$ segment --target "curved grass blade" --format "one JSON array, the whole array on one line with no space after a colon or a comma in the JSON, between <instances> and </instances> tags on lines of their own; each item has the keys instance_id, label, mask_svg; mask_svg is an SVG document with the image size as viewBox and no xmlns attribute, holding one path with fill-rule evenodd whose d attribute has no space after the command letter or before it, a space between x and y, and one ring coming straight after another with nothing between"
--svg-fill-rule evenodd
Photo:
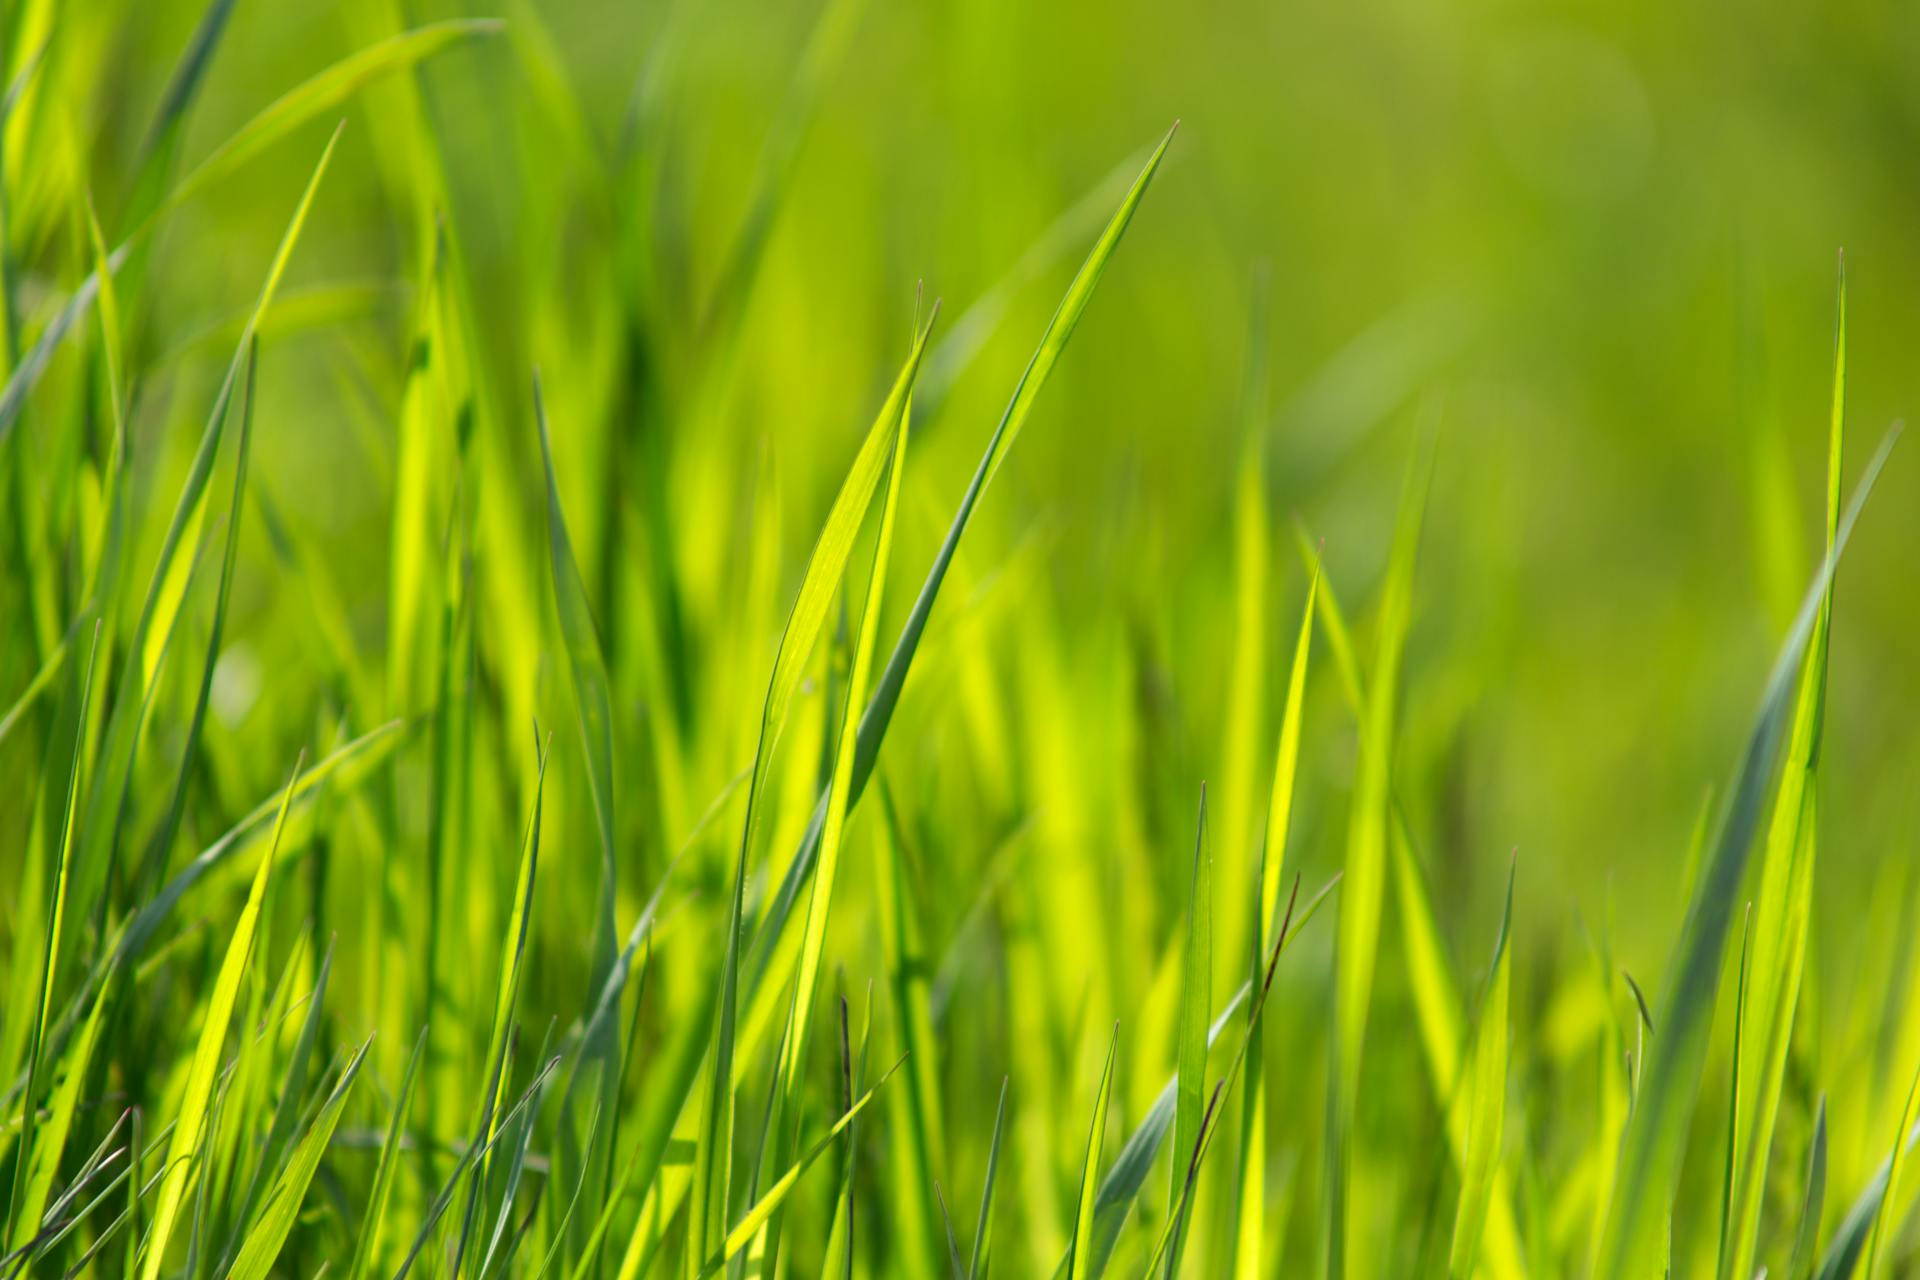
<instances>
[{"instance_id":1,"label":"curved grass blade","mask_svg":"<svg viewBox=\"0 0 1920 1280\"><path fill-rule=\"evenodd\" d=\"M341 1115L348 1096L371 1044L371 1037L355 1053L322 1108L278 1178L262 1212L248 1234L231 1270L227 1274L227 1280L265 1280L279 1255Z\"/></svg>"},{"instance_id":2,"label":"curved grass blade","mask_svg":"<svg viewBox=\"0 0 1920 1280\"><path fill-rule=\"evenodd\" d=\"M247 900L228 945L226 954L207 1002L199 1040L186 1079L164 1165L165 1171L146 1250L143 1280L156 1280L163 1268L166 1251L181 1205L195 1177L205 1175L197 1166L207 1136L202 1132L211 1109L215 1079L239 987L245 974L263 908L274 862L301 771L298 762L281 799L273 840L254 877Z\"/></svg>"},{"instance_id":3,"label":"curved grass blade","mask_svg":"<svg viewBox=\"0 0 1920 1280\"><path fill-rule=\"evenodd\" d=\"M1508 1025L1511 959L1509 944L1514 870L1510 867L1505 905L1474 1049L1470 1106L1471 1122L1448 1268L1452 1280L1470 1280L1476 1271L1503 1140L1508 1064Z\"/></svg>"},{"instance_id":4,"label":"curved grass blade","mask_svg":"<svg viewBox=\"0 0 1920 1280\"><path fill-rule=\"evenodd\" d=\"M1830 581L1859 514L1900 431L1890 430L1868 465L1839 526L1834 546L1816 575L1765 684L1757 716L1738 766L1711 859L1695 888L1662 1001L1665 1031L1652 1042L1623 1142L1614 1195L1608 1209L1598 1277L1602 1280L1625 1280L1659 1268L1664 1252L1665 1232L1688 1125L1697 1097L1732 904L1742 879L1765 787L1784 731L1788 700Z\"/></svg>"}]
</instances>

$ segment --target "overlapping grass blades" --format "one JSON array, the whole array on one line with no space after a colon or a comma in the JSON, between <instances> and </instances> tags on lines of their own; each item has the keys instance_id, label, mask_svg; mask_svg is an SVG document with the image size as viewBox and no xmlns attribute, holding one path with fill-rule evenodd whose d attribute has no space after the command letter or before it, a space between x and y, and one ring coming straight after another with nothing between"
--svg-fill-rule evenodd
<instances>
[{"instance_id":1,"label":"overlapping grass blades","mask_svg":"<svg viewBox=\"0 0 1920 1280\"><path fill-rule=\"evenodd\" d=\"M1838 525L1833 545L1813 581L1767 679L1756 720L1740 758L1708 863L1696 885L1660 1004L1665 1029L1648 1045L1644 1071L1622 1143L1620 1168L1609 1207L1597 1275L1605 1280L1624 1280L1663 1265L1667 1223L1686 1130L1698 1094L1724 943L1762 801L1786 725L1790 693L1795 689L1838 559L1899 432L1891 429L1870 460Z\"/></svg>"}]
</instances>

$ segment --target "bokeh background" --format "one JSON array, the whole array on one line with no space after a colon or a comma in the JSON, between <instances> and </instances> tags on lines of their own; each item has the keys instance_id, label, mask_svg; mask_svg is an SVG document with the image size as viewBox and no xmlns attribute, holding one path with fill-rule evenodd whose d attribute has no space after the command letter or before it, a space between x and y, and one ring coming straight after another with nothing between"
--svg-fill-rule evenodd
<instances>
[{"instance_id":1,"label":"bokeh background","mask_svg":"<svg viewBox=\"0 0 1920 1280\"><path fill-rule=\"evenodd\" d=\"M480 704L472 940L496 939L526 788L524 709L558 727L553 852L526 1024L574 1006L585 967L575 917L592 896L590 821L544 569L544 501L528 380L542 370L564 502L614 678L623 805L619 915L626 921L750 751L772 648L822 515L929 299L945 308L915 416L883 640L892 636L1011 388L1083 250L1153 143L1179 119L1169 157L965 545L883 761L909 831L931 957L958 1184L975 1188L998 1080L1010 1069L1029 1103L1007 1258L1046 1257L1070 1217L1074 1151L1112 1018L1123 1019L1122 1113L1137 1118L1169 1067L1176 950L1199 784L1211 785L1221 909L1244 895L1288 658L1306 588L1300 529L1365 637L1415 440L1435 442L1395 770L1453 959L1470 986L1483 968L1516 849L1516 1002L1536 1155L1553 1180L1557 1100L1574 1096L1593 1010L1561 995L1595 929L1650 991L1681 921L1688 836L1711 788L1725 787L1774 649L1818 560L1840 253L1847 281L1848 485L1886 426L1913 408L1920 309L1920 11L1898 5L1611 3L876 3L837 7L826 31L813 3L508 4L506 35L465 43L358 93L263 345L253 485L314 566L303 577L249 524L189 829L200 845L278 784L317 726L414 710L388 701L395 433L435 219L453 231L489 472L476 497ZM1835 1186L1854 1187L1884 1146L1920 1013L1903 982L1914 882L1920 464L1898 449L1843 564L1835 613L1806 1065L1790 1087L1802 1108L1843 1062L1869 1084L1836 1123ZM272 249L334 117L302 129L167 218L156 236L133 335L144 564ZM35 127L70 146L15 225L30 325L89 265L71 194L91 189L109 226L199 4L93 2L61 10L60 84ZM405 23L491 11L441 3L285 5L240 0L179 144L197 158L292 83ZM1277 1114L1301 1127L1296 1191L1273 1209L1284 1248L1309 1257L1331 924L1281 974L1276 1057ZM1341 867L1355 752L1351 718L1318 651L1288 863L1314 888ZM1358 1176L1415 1197L1432 1171L1378 1135L1434 1128L1408 1045L1394 1044L1406 979L1384 958L1374 1016L1382 1094ZM410 748L381 821L344 830L324 913L345 940L366 927L353 858L419 845L424 748ZM877 956L865 809L854 826L830 956L858 992ZM683 945L714 945L738 808L675 871ZM1264 678L1241 700L1231 683L1247 559L1234 522L1255 497ZM804 819L812 766L797 765L765 852L777 869ZM379 972L346 958L340 1024L377 1021ZM316 592L336 602L360 676L316 637ZM420 172L409 113L422 106L443 150L443 177ZM786 752L818 759L822 700L814 684ZM38 660L11 626L0 688L22 687ZM665 960L663 992L699 989L706 970ZM31 458L58 453L56 417L22 433ZM1235 764L1233 738L1251 724L1261 763Z\"/></svg>"}]
</instances>

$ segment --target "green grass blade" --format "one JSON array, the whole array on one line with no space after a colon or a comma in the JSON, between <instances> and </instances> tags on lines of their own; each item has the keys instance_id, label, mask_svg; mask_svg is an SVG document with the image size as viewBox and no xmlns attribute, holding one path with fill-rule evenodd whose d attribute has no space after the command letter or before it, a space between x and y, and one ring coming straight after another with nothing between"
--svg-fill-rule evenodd
<instances>
[{"instance_id":1,"label":"green grass blade","mask_svg":"<svg viewBox=\"0 0 1920 1280\"><path fill-rule=\"evenodd\" d=\"M1212 962L1212 866L1207 844L1207 798L1202 785L1189 892L1177 1055L1174 1160L1169 1190L1168 1216L1173 1225L1173 1239L1167 1263L1170 1273L1177 1271L1184 1242L1182 1228L1178 1225L1191 1209L1187 1170L1178 1157L1197 1150L1206 1102L1207 1039Z\"/></svg>"},{"instance_id":2,"label":"green grass blade","mask_svg":"<svg viewBox=\"0 0 1920 1280\"><path fill-rule=\"evenodd\" d=\"M1326 1203L1328 1276L1333 1280L1344 1278L1351 1132L1375 968L1390 826L1392 755L1401 666L1409 620L1414 569L1432 461L1424 443L1410 461L1381 598L1376 654L1350 814L1336 946L1332 1070L1329 1082Z\"/></svg>"},{"instance_id":3,"label":"green grass blade","mask_svg":"<svg viewBox=\"0 0 1920 1280\"><path fill-rule=\"evenodd\" d=\"M853 543L903 420L931 326L922 329L831 506L782 636L765 700L738 855L732 878L732 895L713 1036L713 1056L701 1105L689 1223L688 1274L718 1246L729 1190L733 1124L734 1055L746 877L762 789L791 702L852 551Z\"/></svg>"},{"instance_id":4,"label":"green grass blade","mask_svg":"<svg viewBox=\"0 0 1920 1280\"><path fill-rule=\"evenodd\" d=\"M1174 137L1171 131L1156 148L1080 267L1029 361L973 475L860 720L848 804L856 803L869 779L944 578L982 493L1010 450L1090 300ZM768 969L772 955L816 859L825 811L824 796L783 880L774 903L755 936L748 988L757 990Z\"/></svg>"},{"instance_id":5,"label":"green grass blade","mask_svg":"<svg viewBox=\"0 0 1920 1280\"><path fill-rule=\"evenodd\" d=\"M238 549L249 464L257 380L258 338L250 341L247 358L247 373L232 494L228 509L226 536L215 597L215 606L207 638L197 694L188 723L171 802L159 834L145 856L149 863L135 879L142 885L165 875L168 857L184 812L187 794L212 691L214 676L223 640Z\"/></svg>"},{"instance_id":6,"label":"green grass blade","mask_svg":"<svg viewBox=\"0 0 1920 1280\"><path fill-rule=\"evenodd\" d=\"M426 1247L457 1191L461 1182L478 1161L484 1160L492 1151L494 1140L517 1119L523 1110L538 1098L559 1062L556 1057L547 1061L513 1105L500 1119L495 1129L495 1139L485 1143L469 1144L457 1161L454 1169L429 1208L409 1250L392 1280L403 1280Z\"/></svg>"},{"instance_id":7,"label":"green grass blade","mask_svg":"<svg viewBox=\"0 0 1920 1280\"><path fill-rule=\"evenodd\" d=\"M1920 1069L1916 1069L1903 1106L1886 1166L1887 1174L1885 1185L1869 1236L1862 1275L1863 1280L1876 1280L1881 1273L1880 1256L1883 1248L1891 1248L1892 1235L1898 1230L1901 1183L1909 1147L1907 1136L1914 1128L1916 1100L1920 1100Z\"/></svg>"},{"instance_id":8,"label":"green grass blade","mask_svg":"<svg viewBox=\"0 0 1920 1280\"><path fill-rule=\"evenodd\" d=\"M297 764L280 801L273 839L254 876L247 900L230 939L222 965L207 1002L200 1035L174 1119L173 1139L169 1145L142 1273L143 1280L155 1280L161 1274L168 1245L184 1198L196 1176L205 1176L197 1165L206 1137L203 1133L211 1109L215 1079L239 987L245 974L265 900L276 855L301 772Z\"/></svg>"},{"instance_id":9,"label":"green grass blade","mask_svg":"<svg viewBox=\"0 0 1920 1280\"><path fill-rule=\"evenodd\" d=\"M1824 1094L1818 1106L1810 1152L1806 1184L1794 1246L1785 1280L1809 1280L1815 1261L1820 1220L1824 1208L1827 1166L1827 1137L1826 1104Z\"/></svg>"},{"instance_id":10,"label":"green grass blade","mask_svg":"<svg viewBox=\"0 0 1920 1280\"><path fill-rule=\"evenodd\" d=\"M886 1084L900 1064L896 1063L856 1100L816 1142L776 1180L725 1236L719 1255L709 1259L698 1275L704 1277L715 1274L752 1241L769 1219L779 1208L804 1174L868 1105L880 1088Z\"/></svg>"},{"instance_id":11,"label":"green grass blade","mask_svg":"<svg viewBox=\"0 0 1920 1280\"><path fill-rule=\"evenodd\" d=\"M226 1280L266 1280L293 1226L297 1214L341 1116L345 1104L371 1043L369 1039L358 1048L318 1115L279 1176L258 1220L253 1224L229 1273Z\"/></svg>"},{"instance_id":12,"label":"green grass blade","mask_svg":"<svg viewBox=\"0 0 1920 1280\"><path fill-rule=\"evenodd\" d=\"M991 1248L992 1214L995 1185L1004 1127L1008 1081L1004 1077L999 1096L983 1185L980 1210L965 1280L978 1280L986 1273L983 1269Z\"/></svg>"},{"instance_id":13,"label":"green grass blade","mask_svg":"<svg viewBox=\"0 0 1920 1280\"><path fill-rule=\"evenodd\" d=\"M91 699L99 629L97 624L81 688L63 796L60 801L60 828L55 882L49 905L39 981L29 1039L19 1156L16 1160L9 1193L6 1246L17 1249L38 1232L45 1193L43 1188L36 1204L33 1189L37 1180L28 1175L35 1152L35 1130L38 1111L38 1077L46 1048L47 1033L68 906L80 777L83 765L88 706ZM24 1182L28 1193L25 1204L20 1203ZM57 1164L59 1151L51 1153ZM64 1146L64 1131L58 1141Z\"/></svg>"},{"instance_id":14,"label":"green grass blade","mask_svg":"<svg viewBox=\"0 0 1920 1280\"><path fill-rule=\"evenodd\" d=\"M207 156L173 188L152 215L155 219L184 203L203 188L238 169L255 156L302 125L340 106L360 88L378 77L405 70L458 42L504 30L504 24L496 19L477 18L436 22L393 36L334 63L269 104Z\"/></svg>"},{"instance_id":15,"label":"green grass blade","mask_svg":"<svg viewBox=\"0 0 1920 1280\"><path fill-rule=\"evenodd\" d=\"M230 361L161 546L134 630L129 638L125 666L86 808L89 823L78 866L75 905L84 918L89 917L105 879L145 718L147 699L184 600L193 557L179 552L196 543L206 505L205 499L231 400L249 354L260 317L272 302L341 135L337 127L320 157L278 245L248 325Z\"/></svg>"},{"instance_id":16,"label":"green grass blade","mask_svg":"<svg viewBox=\"0 0 1920 1280\"><path fill-rule=\"evenodd\" d=\"M1834 547L1817 573L1765 685L1757 716L1741 757L1711 857L1696 885L1662 999L1664 1029L1649 1045L1634 1108L1627 1127L1597 1275L1603 1280L1627 1280L1661 1265L1667 1221L1689 1121L1696 1102L1733 901L1742 879L1763 795L1785 727L1788 704L1826 590L1861 509L1899 432L1891 429L1872 458L1839 525Z\"/></svg>"},{"instance_id":17,"label":"green grass blade","mask_svg":"<svg viewBox=\"0 0 1920 1280\"><path fill-rule=\"evenodd\" d=\"M473 1146L492 1146L502 1130L501 1114L508 1084L513 1021L523 980L526 948L532 922L533 901L538 875L546 772L550 747L537 742L536 777L532 809L522 844L511 913L506 928L488 1048L484 1061L488 1072L485 1090L478 1104ZM453 1273L458 1276L481 1196L488 1182L489 1164L483 1157L469 1190L468 1202L453 1263Z\"/></svg>"},{"instance_id":18,"label":"green grass blade","mask_svg":"<svg viewBox=\"0 0 1920 1280\"><path fill-rule=\"evenodd\" d=\"M889 1127L895 1158L891 1197L902 1220L917 1209L924 1218L927 1194L947 1165L946 1127L938 1074L940 1056L929 999L930 967L912 890L914 871L907 857L906 838L890 787L881 786L883 822L874 845L874 890L880 906L880 931L895 1019L907 1057L906 1121ZM902 1222L903 1236L912 1227Z\"/></svg>"},{"instance_id":19,"label":"green grass blade","mask_svg":"<svg viewBox=\"0 0 1920 1280\"><path fill-rule=\"evenodd\" d=\"M828 793L828 810L803 933L799 961L777 1078L781 1097L776 1115L798 1117L804 1083L804 1064L813 1018L813 1009L847 815L857 720L855 713L866 695L899 502L911 411L909 395L896 430L866 594L852 656ZM771 1217L763 1264L769 1272L777 1270L781 1217ZM789 1127L782 1121L774 1131L774 1168L783 1167L790 1152ZM925 1242L931 1224L921 1220L919 1236Z\"/></svg>"},{"instance_id":20,"label":"green grass blade","mask_svg":"<svg viewBox=\"0 0 1920 1280\"><path fill-rule=\"evenodd\" d=\"M358 1280L367 1274L380 1247L386 1215L401 1152L401 1140L405 1131L420 1063L426 1042L427 1030L424 1026L416 1039L394 1100L392 1114L381 1149L363 1219L356 1237L354 1252L345 1280Z\"/></svg>"},{"instance_id":21,"label":"green grass blade","mask_svg":"<svg viewBox=\"0 0 1920 1280\"><path fill-rule=\"evenodd\" d=\"M1817 779L1823 723L1834 585L1830 577L1822 596L1800 678L1783 767L1762 854L1752 973L1752 1016L1740 1035L1740 1053L1752 1078L1745 1104L1736 1112L1733 1132L1738 1161L1733 1179L1728 1244L1723 1250L1720 1280L1741 1280L1752 1273L1769 1160L1806 960L1817 837ZM1841 473L1844 456L1846 365L1846 279L1842 268L1837 287L1834 362L1828 442L1825 549L1831 555L1838 530Z\"/></svg>"},{"instance_id":22,"label":"green grass blade","mask_svg":"<svg viewBox=\"0 0 1920 1280\"><path fill-rule=\"evenodd\" d=\"M1096 1278L1103 1275L1125 1221L1175 1120L1177 1075L1168 1079L1145 1115L1123 1145L1102 1182L1095 1206L1093 1263L1088 1275ZM1208 1045L1211 1052L1255 989L1250 981L1240 987L1215 1018L1208 1032ZM1284 949L1325 903L1338 881L1338 876L1320 889L1298 914L1286 934L1275 944ZM1064 1275L1068 1266L1064 1258L1055 1274Z\"/></svg>"},{"instance_id":23,"label":"green grass blade","mask_svg":"<svg viewBox=\"0 0 1920 1280\"><path fill-rule=\"evenodd\" d=\"M1471 1280L1479 1264L1482 1238L1501 1154L1505 1121L1509 1035L1508 1028L1511 958L1509 942L1512 914L1513 872L1510 867L1505 907L1473 1051L1469 1137L1448 1268L1452 1280Z\"/></svg>"},{"instance_id":24,"label":"green grass blade","mask_svg":"<svg viewBox=\"0 0 1920 1280\"><path fill-rule=\"evenodd\" d=\"M1254 976L1258 973L1275 921L1298 766L1301 719L1310 655L1315 605L1320 585L1317 572L1311 578L1292 659L1261 848L1257 927L1250 956ZM1266 1099L1262 1026L1257 1020L1251 1024L1249 1057L1252 1064L1243 1106L1241 1163L1236 1191L1238 1207L1233 1274L1237 1280L1254 1280L1264 1273L1263 1259L1265 1251Z\"/></svg>"},{"instance_id":25,"label":"green grass blade","mask_svg":"<svg viewBox=\"0 0 1920 1280\"><path fill-rule=\"evenodd\" d=\"M1092 1120L1080 1179L1067 1273L1068 1280L1087 1280L1093 1274L1095 1206L1098 1184L1098 1169L1112 1087L1119 1028L1116 1022L1097 1091Z\"/></svg>"}]
</instances>

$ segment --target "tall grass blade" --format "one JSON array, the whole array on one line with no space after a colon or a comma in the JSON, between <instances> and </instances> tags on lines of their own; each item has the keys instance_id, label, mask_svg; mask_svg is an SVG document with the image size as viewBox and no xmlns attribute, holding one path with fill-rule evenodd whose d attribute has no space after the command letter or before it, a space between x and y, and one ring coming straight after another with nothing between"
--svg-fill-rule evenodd
<instances>
[{"instance_id":1,"label":"tall grass blade","mask_svg":"<svg viewBox=\"0 0 1920 1280\"><path fill-rule=\"evenodd\" d=\"M1207 797L1202 785L1188 901L1177 1056L1174 1152L1177 1157L1197 1150L1205 1111L1208 1021L1212 962L1212 865L1207 843ZM1167 1217L1175 1224L1167 1264L1170 1274L1177 1272L1184 1245L1182 1223L1191 1209L1188 1171L1177 1158L1172 1167Z\"/></svg>"},{"instance_id":2,"label":"tall grass blade","mask_svg":"<svg viewBox=\"0 0 1920 1280\"><path fill-rule=\"evenodd\" d=\"M1112 1087L1119 1028L1116 1022L1111 1038L1095 1100L1094 1108L1079 1185L1070 1252L1067 1265L1067 1280L1086 1280L1093 1275L1095 1208L1098 1185L1098 1169Z\"/></svg>"},{"instance_id":3,"label":"tall grass blade","mask_svg":"<svg viewBox=\"0 0 1920 1280\"><path fill-rule=\"evenodd\" d=\"M1870 461L1839 525L1834 545L1812 583L1766 682L1756 720L1741 757L1709 862L1693 893L1662 1001L1664 1031L1651 1042L1623 1143L1615 1193L1607 1211L1599 1280L1625 1280L1661 1266L1667 1220L1688 1126L1697 1097L1724 944L1762 799L1785 726L1788 701L1828 586L1861 509L1898 435L1897 427L1889 432Z\"/></svg>"},{"instance_id":4,"label":"tall grass blade","mask_svg":"<svg viewBox=\"0 0 1920 1280\"><path fill-rule=\"evenodd\" d=\"M244 977L264 906L273 866L301 772L297 763L281 799L272 841L253 878L247 901L237 922L205 1008L200 1035L173 1122L173 1138L167 1149L164 1174L145 1252L142 1280L156 1280L163 1270L167 1249L184 1199L196 1177L204 1179L203 1153L211 1137L207 1122L212 1107L215 1079L240 983Z\"/></svg>"},{"instance_id":5,"label":"tall grass blade","mask_svg":"<svg viewBox=\"0 0 1920 1280\"><path fill-rule=\"evenodd\" d=\"M1471 1120L1448 1268L1452 1280L1471 1280L1479 1264L1481 1241L1501 1155L1506 1105L1511 954L1509 944L1512 913L1513 871L1510 867L1503 917L1473 1050L1469 1107Z\"/></svg>"}]
</instances>

